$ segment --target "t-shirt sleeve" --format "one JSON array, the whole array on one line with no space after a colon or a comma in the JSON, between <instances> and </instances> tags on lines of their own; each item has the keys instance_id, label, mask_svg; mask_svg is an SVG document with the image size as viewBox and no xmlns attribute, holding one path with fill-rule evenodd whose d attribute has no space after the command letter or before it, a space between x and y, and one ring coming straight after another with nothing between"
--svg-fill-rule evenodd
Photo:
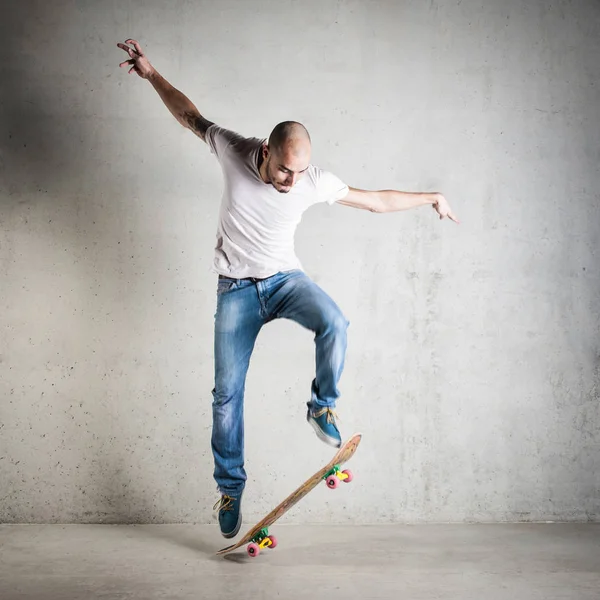
<instances>
[{"instance_id":1,"label":"t-shirt sleeve","mask_svg":"<svg viewBox=\"0 0 600 600\"><path fill-rule=\"evenodd\" d=\"M326 202L331 205L345 197L349 191L349 187L340 179L332 173L315 167L315 182L318 197L320 202Z\"/></svg>"},{"instance_id":2,"label":"t-shirt sleeve","mask_svg":"<svg viewBox=\"0 0 600 600\"><path fill-rule=\"evenodd\" d=\"M244 139L241 135L235 132L219 126L213 123L207 130L205 135L205 139L210 149L211 153L215 155L218 159L222 159L230 145L235 143Z\"/></svg>"}]
</instances>

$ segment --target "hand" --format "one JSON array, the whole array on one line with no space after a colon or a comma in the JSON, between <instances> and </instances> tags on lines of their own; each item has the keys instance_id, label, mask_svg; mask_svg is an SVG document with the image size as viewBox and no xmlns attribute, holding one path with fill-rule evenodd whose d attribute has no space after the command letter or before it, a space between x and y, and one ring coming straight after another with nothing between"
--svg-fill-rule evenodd
<instances>
[{"instance_id":1,"label":"hand","mask_svg":"<svg viewBox=\"0 0 600 600\"><path fill-rule=\"evenodd\" d=\"M135 71L141 78L148 79L154 73L154 69L142 51L140 44L135 40L129 39L122 43L118 43L117 46L125 51L130 56L130 60L120 63L119 67L130 66L129 73L130 74ZM130 44L134 46L134 49L126 45L126 44Z\"/></svg>"},{"instance_id":2,"label":"hand","mask_svg":"<svg viewBox=\"0 0 600 600\"><path fill-rule=\"evenodd\" d=\"M439 215L441 220L447 217L458 224L459 222L458 218L454 214L451 210L449 205L447 201L443 195L436 192L433 207Z\"/></svg>"}]
</instances>

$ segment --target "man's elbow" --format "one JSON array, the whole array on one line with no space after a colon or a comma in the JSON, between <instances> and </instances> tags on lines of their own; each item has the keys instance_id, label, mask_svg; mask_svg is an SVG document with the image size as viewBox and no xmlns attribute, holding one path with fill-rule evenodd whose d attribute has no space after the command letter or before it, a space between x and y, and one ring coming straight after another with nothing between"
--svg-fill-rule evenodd
<instances>
[{"instance_id":1,"label":"man's elbow","mask_svg":"<svg viewBox=\"0 0 600 600\"><path fill-rule=\"evenodd\" d=\"M382 197L378 194L373 197L369 207L370 211L375 213L380 214L387 212L388 206Z\"/></svg>"}]
</instances>

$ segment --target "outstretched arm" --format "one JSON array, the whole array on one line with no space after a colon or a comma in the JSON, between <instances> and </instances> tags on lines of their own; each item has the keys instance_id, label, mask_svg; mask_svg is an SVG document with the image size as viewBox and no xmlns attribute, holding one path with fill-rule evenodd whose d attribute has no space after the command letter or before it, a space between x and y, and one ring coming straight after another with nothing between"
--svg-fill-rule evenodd
<instances>
[{"instance_id":1,"label":"outstretched arm","mask_svg":"<svg viewBox=\"0 0 600 600\"><path fill-rule=\"evenodd\" d=\"M191 130L204 141L206 132L212 122L203 117L193 103L181 92L175 88L156 71L144 54L139 43L135 40L129 39L122 43L116 44L129 55L130 59L121 63L120 67L130 66L129 73L135 72L141 77L148 80L157 92L169 110L181 125ZM132 44L132 48L126 44Z\"/></svg>"},{"instance_id":2,"label":"outstretched arm","mask_svg":"<svg viewBox=\"0 0 600 600\"><path fill-rule=\"evenodd\" d=\"M349 188L349 192L343 199L338 201L339 204L378 213L383 213L400 211L431 204L442 219L446 217L459 224L459 221L452 211L444 196L437 192L430 193L426 192L406 192L394 190L383 190L373 191Z\"/></svg>"}]
</instances>

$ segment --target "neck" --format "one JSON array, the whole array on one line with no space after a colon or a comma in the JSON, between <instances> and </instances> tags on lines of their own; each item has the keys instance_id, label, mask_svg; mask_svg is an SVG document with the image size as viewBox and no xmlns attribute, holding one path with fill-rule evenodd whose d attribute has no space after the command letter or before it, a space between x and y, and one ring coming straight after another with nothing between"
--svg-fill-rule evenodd
<instances>
[{"instance_id":1,"label":"neck","mask_svg":"<svg viewBox=\"0 0 600 600\"><path fill-rule=\"evenodd\" d=\"M261 149L258 158L258 166L259 174L261 178L264 183L270 183L270 179L268 178L267 171L267 163L264 158L264 156Z\"/></svg>"}]
</instances>

